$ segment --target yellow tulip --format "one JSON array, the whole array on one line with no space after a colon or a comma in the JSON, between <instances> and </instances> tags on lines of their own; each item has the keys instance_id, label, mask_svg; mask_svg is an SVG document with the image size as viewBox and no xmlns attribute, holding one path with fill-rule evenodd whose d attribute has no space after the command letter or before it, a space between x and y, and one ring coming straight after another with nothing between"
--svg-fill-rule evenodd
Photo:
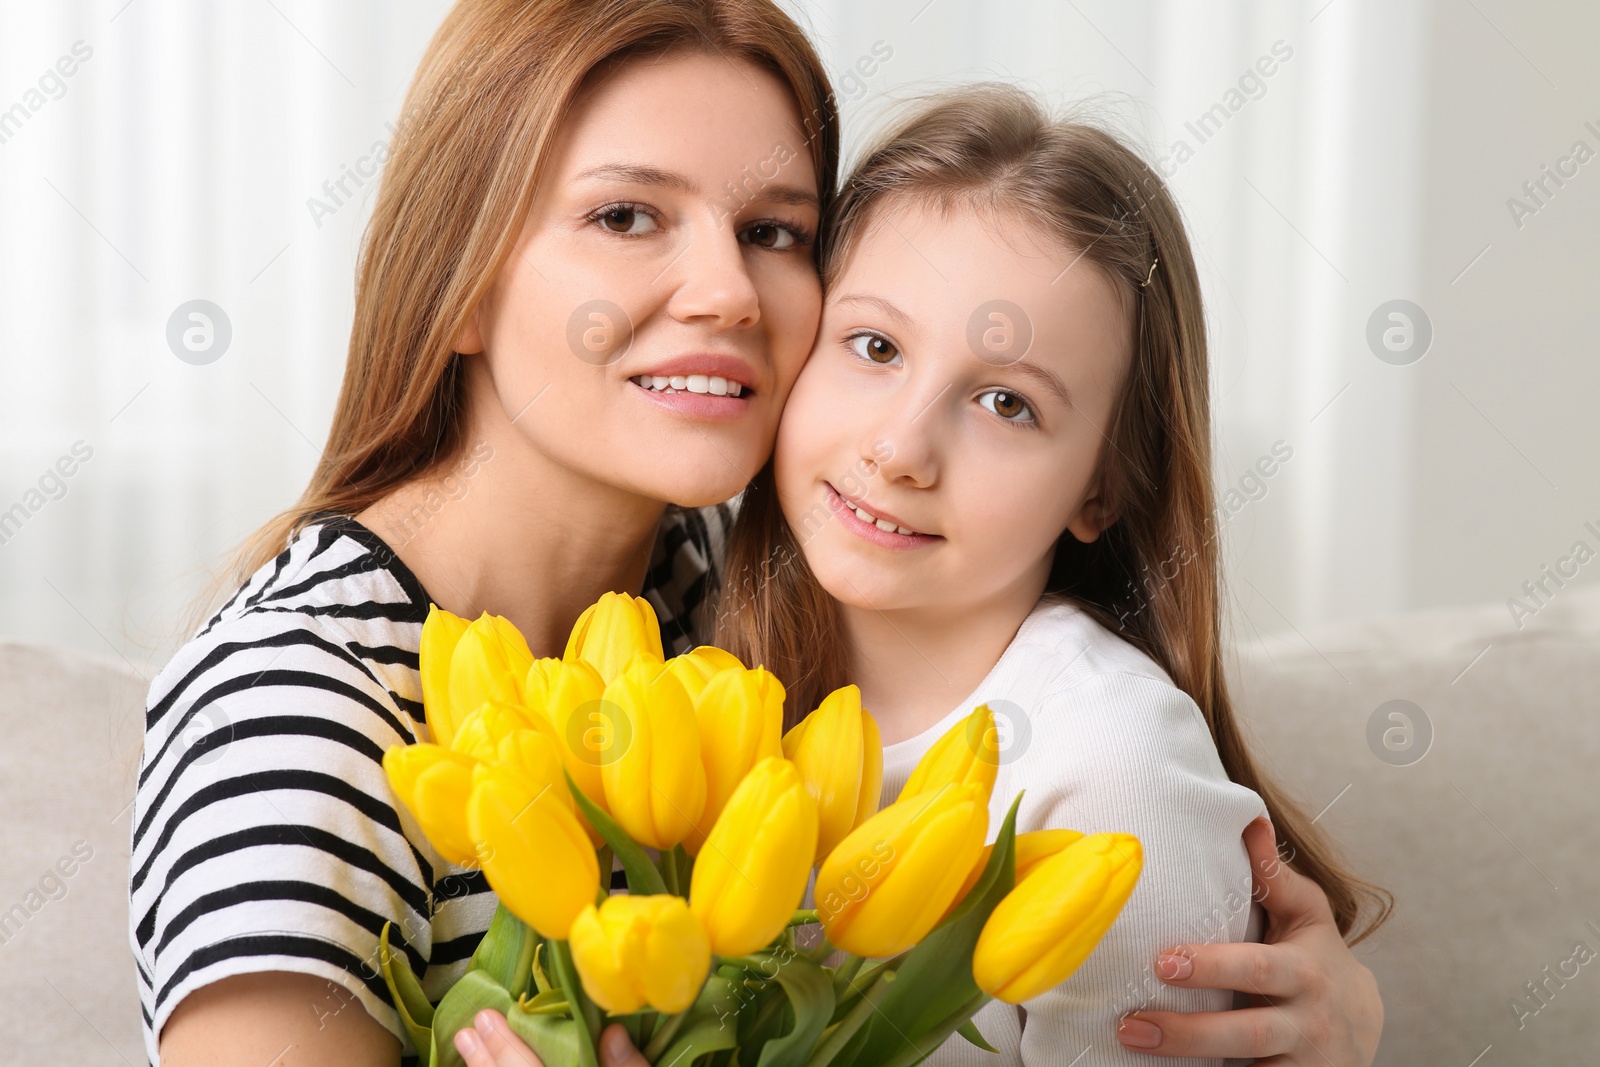
<instances>
[{"instance_id":1,"label":"yellow tulip","mask_svg":"<svg viewBox=\"0 0 1600 1067\"><path fill-rule=\"evenodd\" d=\"M817 874L814 899L829 942L846 951L864 957L893 957L921 940L945 914L982 849L987 832L988 806L980 785L971 783L941 788L896 801L854 830L827 856Z\"/></svg>"},{"instance_id":2,"label":"yellow tulip","mask_svg":"<svg viewBox=\"0 0 1600 1067\"><path fill-rule=\"evenodd\" d=\"M682 684L692 700L698 699L707 682L719 672L744 668L742 662L732 654L714 646L699 646L687 653L673 657L667 661L668 667Z\"/></svg>"},{"instance_id":3,"label":"yellow tulip","mask_svg":"<svg viewBox=\"0 0 1600 1067\"><path fill-rule=\"evenodd\" d=\"M449 679L454 649L469 625L469 621L430 603L428 615L422 627L419 657L419 668L425 715L431 742L448 746L453 735L454 726L449 699Z\"/></svg>"},{"instance_id":4,"label":"yellow tulip","mask_svg":"<svg viewBox=\"0 0 1600 1067\"><path fill-rule=\"evenodd\" d=\"M708 973L712 955L706 935L681 897L670 895L639 896L621 895L607 897L597 908L591 901L570 926L570 949L584 988L594 1002L611 1014L630 1014L647 1005L660 1012L674 1014L685 1010L695 1001Z\"/></svg>"},{"instance_id":5,"label":"yellow tulip","mask_svg":"<svg viewBox=\"0 0 1600 1067\"><path fill-rule=\"evenodd\" d=\"M563 657L567 661L584 660L596 668L605 682L609 683L625 669L636 653L641 653L657 664L663 663L664 656L658 620L648 600L622 593L608 592L582 613L571 631Z\"/></svg>"},{"instance_id":6,"label":"yellow tulip","mask_svg":"<svg viewBox=\"0 0 1600 1067\"><path fill-rule=\"evenodd\" d=\"M436 744L418 743L392 747L383 754L383 766L395 794L412 813L429 841L447 861L458 866L477 867L476 841L467 827L466 810L475 762L472 758Z\"/></svg>"},{"instance_id":7,"label":"yellow tulip","mask_svg":"<svg viewBox=\"0 0 1600 1067\"><path fill-rule=\"evenodd\" d=\"M973 956L973 977L983 992L1016 1005L1042 994L1066 980L1089 955L1113 923L1134 888L1142 866L1142 849L1137 838L1127 834L1097 833L1082 838L1046 860L996 906L979 937Z\"/></svg>"},{"instance_id":8,"label":"yellow tulip","mask_svg":"<svg viewBox=\"0 0 1600 1067\"><path fill-rule=\"evenodd\" d=\"M471 838L479 843L481 865L492 888L510 911L547 938L565 940L577 915L594 901L600 885L597 854L572 808L569 794L515 767L481 763L473 772L471 794L465 809Z\"/></svg>"},{"instance_id":9,"label":"yellow tulip","mask_svg":"<svg viewBox=\"0 0 1600 1067\"><path fill-rule=\"evenodd\" d=\"M550 658L538 660L530 669L525 682L525 700L530 711L545 716L561 745L564 764L581 791L603 810L607 809L601 773L602 765L618 753L616 714L610 706L602 703L605 685L597 671L587 662L580 660L572 662Z\"/></svg>"},{"instance_id":10,"label":"yellow tulip","mask_svg":"<svg viewBox=\"0 0 1600 1067\"><path fill-rule=\"evenodd\" d=\"M449 706L457 729L461 718L488 702L516 705L522 704L522 685L526 674L533 661L533 656L521 634L507 619L484 612L466 628L453 650L449 674Z\"/></svg>"},{"instance_id":11,"label":"yellow tulip","mask_svg":"<svg viewBox=\"0 0 1600 1067\"><path fill-rule=\"evenodd\" d=\"M637 843L658 849L669 849L688 838L703 810L706 796L706 773L701 760L699 735L693 709L683 687L662 664L637 655L629 667L607 685L602 700L615 718L614 756L601 764L601 775L609 812Z\"/></svg>"},{"instance_id":12,"label":"yellow tulip","mask_svg":"<svg viewBox=\"0 0 1600 1067\"><path fill-rule=\"evenodd\" d=\"M982 786L986 800L991 795L997 775L1000 757L998 735L993 715L987 705L980 705L967 717L949 729L918 761L900 794L901 799L948 784L974 782Z\"/></svg>"},{"instance_id":13,"label":"yellow tulip","mask_svg":"<svg viewBox=\"0 0 1600 1067\"><path fill-rule=\"evenodd\" d=\"M690 909L708 934L713 951L722 956L745 956L770 943L785 927L805 893L817 832L816 805L794 765L781 757L762 759L746 774L718 818L695 864L689 892Z\"/></svg>"},{"instance_id":14,"label":"yellow tulip","mask_svg":"<svg viewBox=\"0 0 1600 1067\"><path fill-rule=\"evenodd\" d=\"M554 731L547 722L529 715L519 706L490 701L457 720L455 733L449 746L452 750L479 760L494 760L501 741L511 731L541 729L553 735Z\"/></svg>"},{"instance_id":15,"label":"yellow tulip","mask_svg":"<svg viewBox=\"0 0 1600 1067\"><path fill-rule=\"evenodd\" d=\"M1049 858L1085 836L1079 831L1067 829L1050 829L1019 834L1014 838L1015 860L1015 884L1019 884ZM992 845L986 845L951 905L951 911L958 907L980 878L990 859L993 849Z\"/></svg>"},{"instance_id":16,"label":"yellow tulip","mask_svg":"<svg viewBox=\"0 0 1600 1067\"><path fill-rule=\"evenodd\" d=\"M737 668L722 671L706 683L694 705L706 782L706 799L695 829L685 841L686 850L696 855L740 781L762 759L781 756L784 687L765 669L746 670Z\"/></svg>"},{"instance_id":17,"label":"yellow tulip","mask_svg":"<svg viewBox=\"0 0 1600 1067\"><path fill-rule=\"evenodd\" d=\"M781 739L784 757L794 761L818 805L819 819L818 849L815 858L819 861L853 830L877 812L881 794L882 774L882 745L876 722L861 706L859 688L849 684L828 695L819 706Z\"/></svg>"}]
</instances>

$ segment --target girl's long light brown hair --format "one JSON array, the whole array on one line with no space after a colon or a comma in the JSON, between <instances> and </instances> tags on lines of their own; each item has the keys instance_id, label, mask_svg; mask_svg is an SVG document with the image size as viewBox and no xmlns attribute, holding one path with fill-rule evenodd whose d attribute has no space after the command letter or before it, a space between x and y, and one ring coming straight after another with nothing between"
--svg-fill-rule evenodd
<instances>
[{"instance_id":1,"label":"girl's long light brown hair","mask_svg":"<svg viewBox=\"0 0 1600 1067\"><path fill-rule=\"evenodd\" d=\"M1207 351L1199 281L1179 211L1158 176L1115 137L1092 125L1051 118L1029 94L1011 87L979 85L939 95L904 117L865 156L834 201L822 263L824 284L832 286L869 220L889 203L910 201L1022 215L1116 285L1135 325L1133 362L1108 427L1098 475L1118 518L1096 541L1086 544L1062 533L1046 593L1070 597L1102 624L1153 658L1201 708L1229 777L1261 795L1290 864L1325 890L1340 932L1348 938L1363 912L1373 916L1353 945L1386 921L1393 904L1390 894L1344 869L1322 831L1256 765L1234 716L1224 677L1220 615L1221 587L1211 475ZM717 642L749 663L762 663L787 683L791 723L848 680L850 656L837 605L806 566L797 538L778 507L770 461L746 491L733 533L717 617Z\"/></svg>"},{"instance_id":2,"label":"girl's long light brown hair","mask_svg":"<svg viewBox=\"0 0 1600 1067\"><path fill-rule=\"evenodd\" d=\"M824 67L804 32L771 0L458 0L434 35L408 91L360 255L345 375L325 448L306 489L294 505L272 518L243 543L193 606L191 634L218 600L275 557L319 510L358 513L406 481L451 467L466 450L464 382L453 343L512 251L565 115L592 71L627 58L679 50L700 51L768 68L791 88L803 127L783 134L809 149L824 210L835 189L838 155L837 108Z\"/></svg>"}]
</instances>

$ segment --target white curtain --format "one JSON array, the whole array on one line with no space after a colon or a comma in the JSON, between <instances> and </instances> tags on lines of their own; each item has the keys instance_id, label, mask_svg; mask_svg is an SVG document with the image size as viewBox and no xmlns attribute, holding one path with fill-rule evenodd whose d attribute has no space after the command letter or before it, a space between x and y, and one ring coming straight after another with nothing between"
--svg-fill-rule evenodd
<instances>
[{"instance_id":1,"label":"white curtain","mask_svg":"<svg viewBox=\"0 0 1600 1067\"><path fill-rule=\"evenodd\" d=\"M415 64L447 5L443 1L125 0L40 4L0 0L0 511L0 637L68 643L150 669L172 650L177 614L220 554L300 492L326 434L348 338L356 248L376 184L370 176ZM1362 332L1369 313L1386 300L1415 297L1427 29L1426 7L1351 0L1280 5L948 0L791 0L790 9L812 30L845 103L848 146L891 99L954 82L993 77L1023 83L1060 106L1084 99L1169 172L1200 261L1210 317L1219 486L1243 502L1222 522L1237 629L1272 632L1407 606L1415 379L1367 351ZM211 329L211 350L180 359L168 341L169 318L197 299L222 309L232 340L212 362L223 322L179 315L176 332Z\"/></svg>"}]
</instances>

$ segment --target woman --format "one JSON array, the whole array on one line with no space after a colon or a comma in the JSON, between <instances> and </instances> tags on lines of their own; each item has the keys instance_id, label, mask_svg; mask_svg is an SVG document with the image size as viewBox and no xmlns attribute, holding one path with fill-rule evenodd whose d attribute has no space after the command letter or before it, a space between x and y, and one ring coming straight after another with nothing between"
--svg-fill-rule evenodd
<instances>
[{"instance_id":1,"label":"woman","mask_svg":"<svg viewBox=\"0 0 1600 1067\"><path fill-rule=\"evenodd\" d=\"M463 971L494 907L481 876L449 867L395 810L377 759L386 746L414 741L421 718L415 652L429 601L462 615L504 614L542 656L558 652L577 613L606 589L650 592L675 651L696 642L694 611L716 579L727 501L767 460L782 403L811 345L822 301L811 246L835 179L838 131L825 73L799 28L767 0L463 0L448 14L413 83L364 246L346 376L325 452L303 498L246 544L231 580L244 583L152 683L134 827L131 922L152 1063L394 1065L402 1033L373 968L378 928L387 920L434 998ZM1274 864L1267 833L1251 828L1275 945L1195 946L1190 975L1157 971L1175 983L1273 996L1284 1025L1275 1033L1230 1023L1227 1013L1147 1017L1163 1031L1155 1055L1280 1056L1283 1063L1369 1064L1382 1022L1375 984L1340 941L1324 897L1306 880ZM501 1023L486 1018L487 1055L522 1064Z\"/></svg>"}]
</instances>

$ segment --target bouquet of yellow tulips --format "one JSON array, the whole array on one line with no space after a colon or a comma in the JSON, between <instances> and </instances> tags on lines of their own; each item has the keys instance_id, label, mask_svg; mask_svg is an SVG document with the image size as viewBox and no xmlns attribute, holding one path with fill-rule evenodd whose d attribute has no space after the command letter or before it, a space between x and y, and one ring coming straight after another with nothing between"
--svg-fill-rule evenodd
<instances>
[{"instance_id":1,"label":"bouquet of yellow tulips","mask_svg":"<svg viewBox=\"0 0 1600 1067\"><path fill-rule=\"evenodd\" d=\"M425 1066L460 1064L452 1039L483 1008L495 1008L550 1067L597 1064L597 1036L611 1021L622 1022L651 1063L751 1067L911 1067L955 1033L987 1049L971 1018L992 997L1018 1004L1063 982L1091 952L1131 894L1143 857L1130 835L1055 830L1015 835L1015 800L994 844L986 848L989 804L999 760L993 716L982 706L929 750L896 801L879 811L883 755L876 726L853 685L837 690L786 735L782 731L785 689L770 673L711 646L666 659L654 613L646 600L609 592L579 618L562 657L538 659L508 620L486 614L471 622L432 606L422 632L419 669L430 741L389 749L383 763L394 792L444 859L482 871L499 899L495 916L463 977L434 1005L383 927L379 961L391 998ZM613 866L626 877L627 894L610 894ZM814 907L802 910L815 866Z\"/></svg>"}]
</instances>

